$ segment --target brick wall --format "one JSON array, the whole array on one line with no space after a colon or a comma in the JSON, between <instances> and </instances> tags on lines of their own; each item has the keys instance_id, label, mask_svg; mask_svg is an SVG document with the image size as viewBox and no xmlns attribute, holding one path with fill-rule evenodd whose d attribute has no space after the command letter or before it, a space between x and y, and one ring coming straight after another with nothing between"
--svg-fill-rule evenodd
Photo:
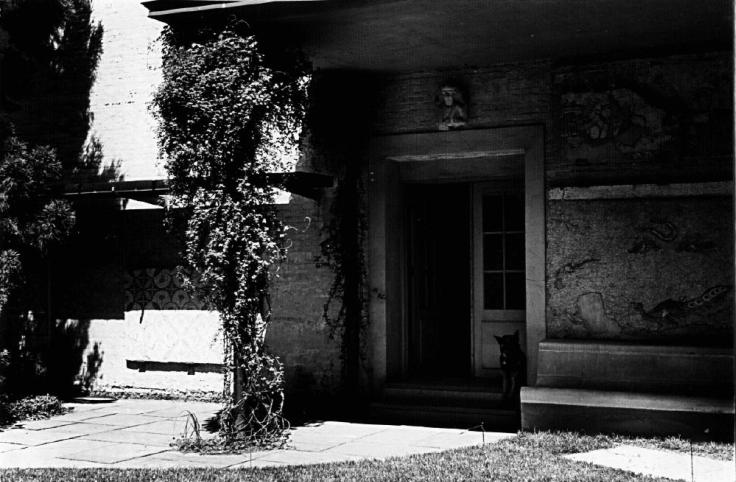
<instances>
[{"instance_id":1,"label":"brick wall","mask_svg":"<svg viewBox=\"0 0 736 482\"><path fill-rule=\"evenodd\" d=\"M26 51L23 35L13 31L0 33L0 43L18 42L20 54L4 55L5 69L14 69L13 75L4 74L2 83L3 109L7 108L19 136L29 142L54 146L66 166L76 165L76 160L88 148L94 146L101 161L95 172L85 172L85 177L92 177L105 171L105 180L113 170L116 176L127 180L161 178L164 173L158 164L154 120L147 107L161 79L161 47L157 40L164 25L147 17L147 9L137 0L92 0L92 23L102 25L102 52L91 84L88 76L93 58L88 51L89 32L85 33L81 30L55 50L49 47L42 54ZM48 20L31 7L21 10L17 24L34 23L45 26ZM0 56L7 47L0 44ZM100 144L91 142L94 136ZM42 32L36 35L50 35Z\"/></svg>"},{"instance_id":2,"label":"brick wall","mask_svg":"<svg viewBox=\"0 0 736 482\"><path fill-rule=\"evenodd\" d=\"M93 117L91 132L98 136L101 141L106 163L120 162L120 174L127 180L162 178L166 175L157 159L157 151L155 135L156 124L149 110L149 103L161 80L161 44L157 41L164 24L147 17L148 10L137 0L93 0L93 16L103 24L103 53L98 65L96 81L90 94L90 110Z\"/></svg>"},{"instance_id":3,"label":"brick wall","mask_svg":"<svg viewBox=\"0 0 736 482\"><path fill-rule=\"evenodd\" d=\"M332 340L330 331L322 318L324 304L326 303L333 274L328 267L317 268L317 260L321 254L320 242L323 238L324 215L322 203L292 194L290 204L278 206L283 221L290 227L287 243L289 247L287 259L281 266L272 293L273 321L269 329L266 342L270 349L281 358L285 366L289 391L307 405L314 403L320 398L335 391L339 383L341 366L339 338Z\"/></svg>"}]
</instances>

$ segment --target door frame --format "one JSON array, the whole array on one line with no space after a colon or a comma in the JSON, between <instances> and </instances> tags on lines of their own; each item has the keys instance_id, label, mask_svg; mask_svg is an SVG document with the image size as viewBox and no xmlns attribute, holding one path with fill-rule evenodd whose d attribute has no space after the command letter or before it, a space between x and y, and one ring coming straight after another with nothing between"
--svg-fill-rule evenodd
<instances>
[{"instance_id":1,"label":"door frame","mask_svg":"<svg viewBox=\"0 0 736 482\"><path fill-rule=\"evenodd\" d=\"M545 307L545 199L544 176L544 126L524 126L471 130L407 134L375 137L369 145L367 181L368 219L367 247L368 291L368 342L366 371L370 388L377 393L381 392L387 378L399 378L406 370L407 315L406 296L406 280L403 238L404 215L402 182L434 182L489 181L523 176L525 208L526 304L526 331L527 381L532 387L536 381L538 345L546 336Z\"/></svg>"},{"instance_id":2,"label":"door frame","mask_svg":"<svg viewBox=\"0 0 736 482\"><path fill-rule=\"evenodd\" d=\"M483 215L483 197L488 194L494 194L498 195L523 193L523 178L513 180L494 182L478 182L472 184L472 220L471 224L472 254L473 261L471 267L473 299L472 340L473 353L472 358L473 373L477 377L485 377L494 376L499 373L499 366L489 367L483 365L484 353L484 346L491 345L490 351L495 353L497 346L496 340L483 340L484 327L494 323L497 327L521 324L525 325L526 314L524 309L487 309L483 306L484 302L484 270L483 261L484 251L483 240L484 236ZM521 335L522 344L526 338L525 333L526 325ZM507 332L495 332L494 334L511 334ZM499 359L495 357L494 362L498 363Z\"/></svg>"}]
</instances>

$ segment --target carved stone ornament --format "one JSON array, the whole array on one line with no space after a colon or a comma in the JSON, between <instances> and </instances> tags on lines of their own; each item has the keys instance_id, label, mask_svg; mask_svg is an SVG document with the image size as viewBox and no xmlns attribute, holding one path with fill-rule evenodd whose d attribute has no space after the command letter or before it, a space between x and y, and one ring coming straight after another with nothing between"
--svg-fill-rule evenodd
<instances>
[{"instance_id":1,"label":"carved stone ornament","mask_svg":"<svg viewBox=\"0 0 736 482\"><path fill-rule=\"evenodd\" d=\"M466 97L459 87L454 84L448 83L444 83L440 88L435 101L440 109L440 118L438 126L439 130L445 131L458 128L466 125L467 121L467 108Z\"/></svg>"}]
</instances>

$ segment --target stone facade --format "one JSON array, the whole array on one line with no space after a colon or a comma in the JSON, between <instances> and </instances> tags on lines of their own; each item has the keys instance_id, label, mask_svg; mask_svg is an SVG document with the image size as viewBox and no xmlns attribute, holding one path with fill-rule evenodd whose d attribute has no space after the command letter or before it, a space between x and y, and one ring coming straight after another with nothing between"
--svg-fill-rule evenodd
<instances>
[{"instance_id":1,"label":"stone facade","mask_svg":"<svg viewBox=\"0 0 736 482\"><path fill-rule=\"evenodd\" d=\"M431 100L438 87L448 78L464 86L468 94L468 129L534 124L545 126L545 179L548 190L556 187L730 180L732 176L732 93L731 84L732 60L728 54L710 53L557 67L546 61L437 73L418 73L380 79L383 102L375 114L374 133L382 135L436 130L437 109ZM711 344L730 343L732 330L732 213L730 196L700 197L697 185L688 193L697 196L666 199L632 199L547 201L547 335L552 338L634 340L654 342Z\"/></svg>"},{"instance_id":2,"label":"stone facade","mask_svg":"<svg viewBox=\"0 0 736 482\"><path fill-rule=\"evenodd\" d=\"M334 133L331 141L339 154L334 160L307 136L299 167L339 174L344 163L365 163L366 153L360 139L375 136L436 131L438 124L437 91L449 80L465 93L466 129L542 125L545 131L545 177L548 188L589 185L731 180L732 154L732 56L718 52L562 66L547 60L449 71L371 77L360 86L346 85L343 93L328 91L341 110L322 128L311 124L310 131ZM733 261L730 197L699 197L695 198L547 201L547 335L554 338L689 342L707 345L731 338ZM57 325L77 324L87 330L83 360L97 352L102 360L97 369L96 388L103 390L147 390L157 393L201 391L219 395L224 381L220 373L140 372L127 366L130 360L185 363L219 363L223 345L217 337L217 315L178 293L172 273L178 249L162 229L157 211L127 211L112 217L102 215L90 224L90 238L80 241L56 266L54 278ZM91 135L98 137L104 154L102 167L115 166L117 177L127 180L163 178L164 174L156 153L155 123L147 107L160 79L160 46L156 41L163 25L149 18L138 0L94 0L94 17L104 25L103 52L90 95ZM334 339L321 317L333 274L317 263L330 203L292 196L289 203L278 206L290 230L288 259L281 267L273 295L273 321L266 344L285 362L289 389L302 397L335 392L341 380L340 341ZM365 95L377 99L368 112L354 107L345 95Z\"/></svg>"}]
</instances>

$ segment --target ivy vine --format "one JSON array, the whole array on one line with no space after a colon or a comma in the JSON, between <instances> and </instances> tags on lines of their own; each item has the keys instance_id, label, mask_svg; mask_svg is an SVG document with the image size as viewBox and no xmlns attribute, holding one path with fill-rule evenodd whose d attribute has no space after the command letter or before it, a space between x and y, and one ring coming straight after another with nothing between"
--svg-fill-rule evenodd
<instances>
[{"instance_id":1,"label":"ivy vine","mask_svg":"<svg viewBox=\"0 0 736 482\"><path fill-rule=\"evenodd\" d=\"M330 267L334 275L323 310L323 319L333 336L340 339L342 366L342 388L346 397L359 401L365 372L365 330L368 325L368 303L365 243L367 228L364 179L367 160L360 155L366 152L377 103L376 95L376 80L365 73L331 72L329 74L315 75L310 92L311 100L308 123L314 163L317 167L334 173L337 183L329 202L330 213L323 232L324 238L316 265Z\"/></svg>"},{"instance_id":2,"label":"ivy vine","mask_svg":"<svg viewBox=\"0 0 736 482\"><path fill-rule=\"evenodd\" d=\"M225 362L234 376L234 393L220 414L220 432L228 445L265 445L280 440L288 424L282 414L284 402L282 362L264 349L265 333L270 320L269 286L285 253L283 245L285 229L273 210L274 188L269 182L268 172L284 170L284 163L295 158L307 99L308 76L306 67L297 54L265 55L245 24L232 21L221 29L184 33L168 29L163 35L163 83L153 99L159 123L159 143L170 179L173 213L183 218L186 272L196 273L198 280L187 278L186 283L200 299L219 312L227 346Z\"/></svg>"}]
</instances>

